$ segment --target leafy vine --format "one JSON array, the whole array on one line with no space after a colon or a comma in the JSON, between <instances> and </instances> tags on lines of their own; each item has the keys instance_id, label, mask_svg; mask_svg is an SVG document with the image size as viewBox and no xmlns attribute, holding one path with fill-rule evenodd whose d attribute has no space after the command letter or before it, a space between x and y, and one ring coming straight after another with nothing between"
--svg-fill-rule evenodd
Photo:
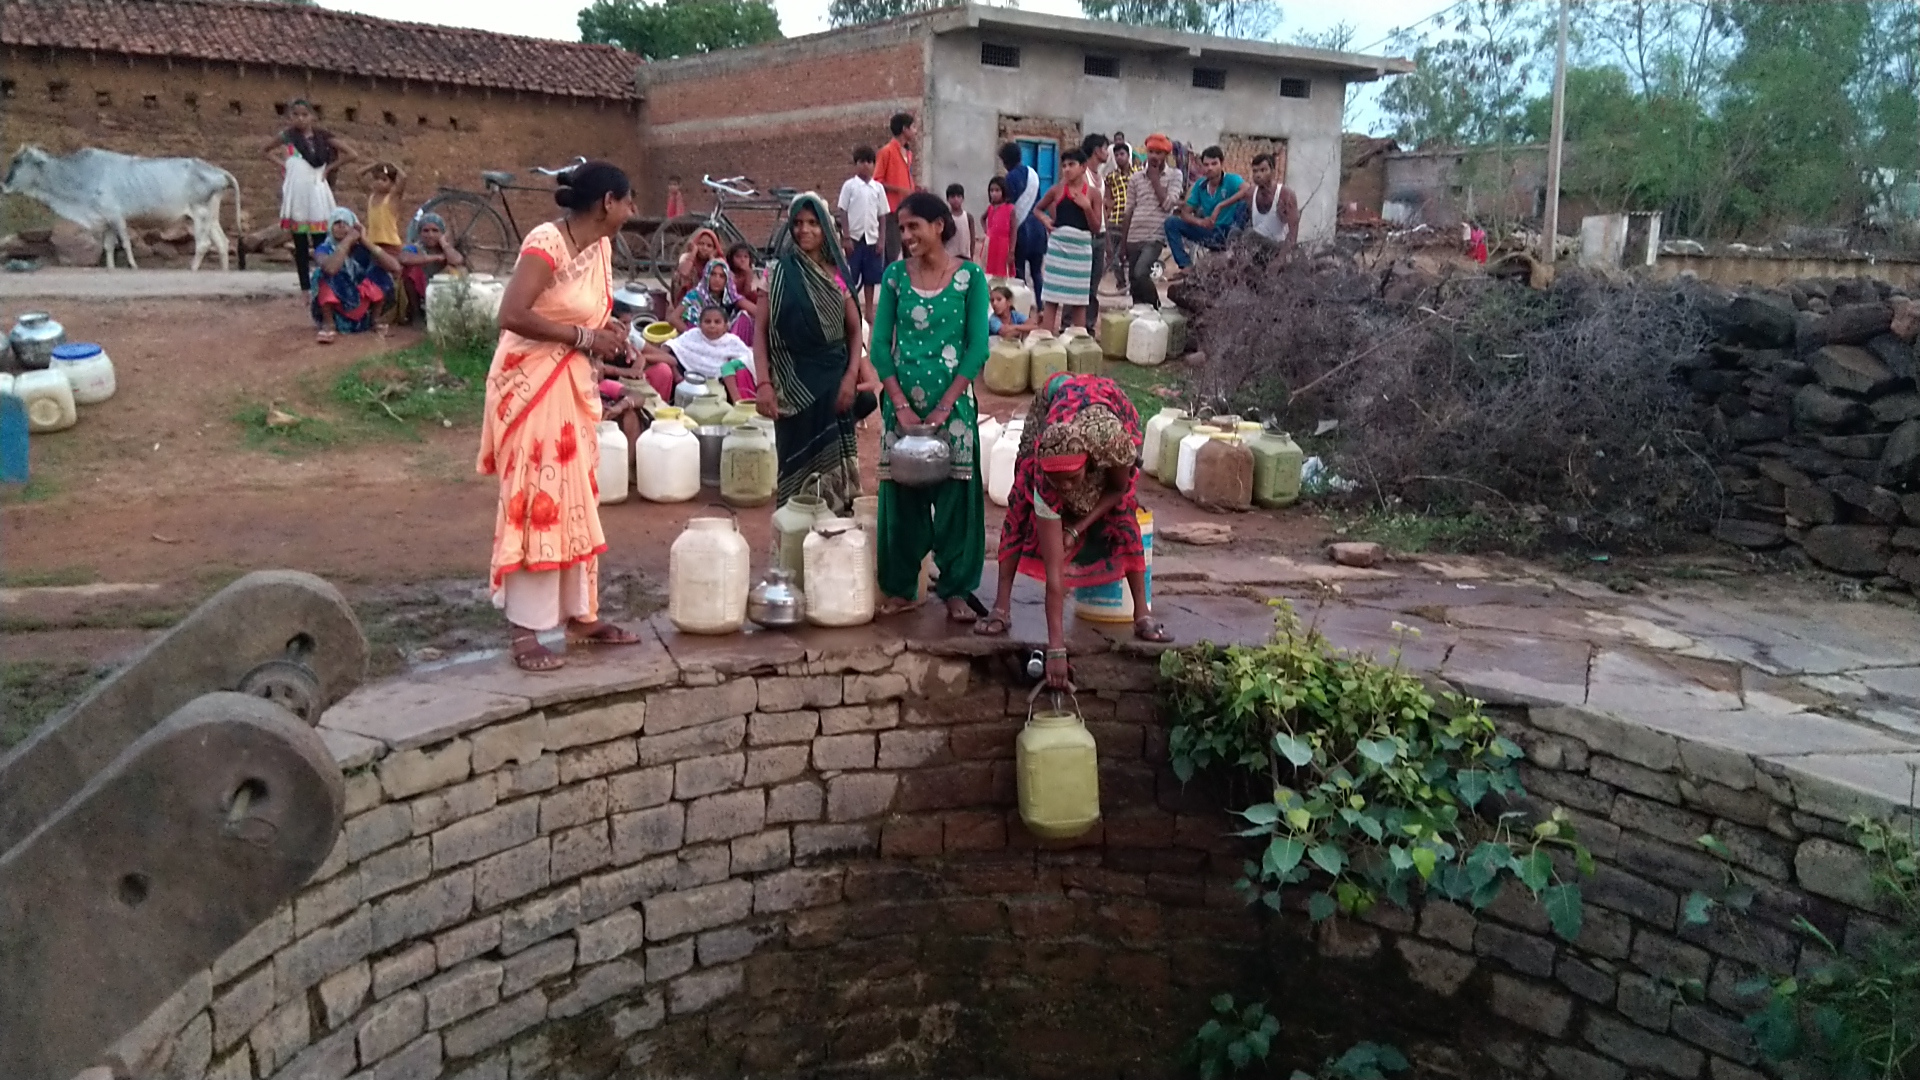
<instances>
[{"instance_id":1,"label":"leafy vine","mask_svg":"<svg viewBox=\"0 0 1920 1080\"><path fill-rule=\"evenodd\" d=\"M1562 810L1529 827L1519 812L1497 812L1493 797L1510 800L1525 795L1516 772L1522 749L1498 733L1478 701L1450 694L1436 698L1415 675L1401 670L1398 644L1389 664L1337 649L1282 600L1276 600L1276 633L1264 646L1202 646L1162 655L1161 676L1175 724L1169 732L1170 764L1183 782L1205 769L1224 768L1271 784L1271 797L1234 811L1248 824L1239 835L1267 839L1259 859L1246 861L1240 887L1277 911L1283 889L1316 880L1307 908L1316 923L1338 913L1363 914L1382 899L1407 908L1418 889L1482 909L1515 881L1543 904L1555 934L1569 941L1578 936L1582 921L1581 891L1571 869L1590 875L1593 861ZM1395 623L1402 640L1418 632Z\"/></svg>"}]
</instances>

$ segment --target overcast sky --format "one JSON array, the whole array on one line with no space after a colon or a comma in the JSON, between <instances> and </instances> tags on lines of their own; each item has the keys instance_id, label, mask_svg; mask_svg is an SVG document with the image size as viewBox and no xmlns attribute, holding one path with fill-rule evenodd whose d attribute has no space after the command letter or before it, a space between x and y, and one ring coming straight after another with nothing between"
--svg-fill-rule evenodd
<instances>
[{"instance_id":1,"label":"overcast sky","mask_svg":"<svg viewBox=\"0 0 1920 1080\"><path fill-rule=\"evenodd\" d=\"M537 4L523 0L319 0L324 7L359 12L389 18L477 28L500 32L578 41L577 12L580 0L546 0ZM1301 30L1323 30L1344 19L1356 27L1355 47L1368 51L1384 48L1383 40L1395 29L1430 17L1453 5L1449 0L1344 0L1340 3L1283 3L1285 17L1278 36L1284 40ZM829 0L774 0L784 34L795 36L825 30ZM1078 0L1020 0L1022 9L1065 15L1080 15ZM1365 130L1377 126L1380 121L1368 94L1349 121L1349 128Z\"/></svg>"}]
</instances>

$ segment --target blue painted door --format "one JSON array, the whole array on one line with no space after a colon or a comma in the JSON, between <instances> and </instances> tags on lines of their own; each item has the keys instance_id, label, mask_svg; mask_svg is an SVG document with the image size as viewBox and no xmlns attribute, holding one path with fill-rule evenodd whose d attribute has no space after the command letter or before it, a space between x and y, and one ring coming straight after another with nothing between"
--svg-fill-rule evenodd
<instances>
[{"instance_id":1,"label":"blue painted door","mask_svg":"<svg viewBox=\"0 0 1920 1080\"><path fill-rule=\"evenodd\" d=\"M1059 180L1059 153L1058 144L1051 140L1019 139L1018 144L1021 150L1022 163L1035 169L1040 179L1042 196Z\"/></svg>"}]
</instances>

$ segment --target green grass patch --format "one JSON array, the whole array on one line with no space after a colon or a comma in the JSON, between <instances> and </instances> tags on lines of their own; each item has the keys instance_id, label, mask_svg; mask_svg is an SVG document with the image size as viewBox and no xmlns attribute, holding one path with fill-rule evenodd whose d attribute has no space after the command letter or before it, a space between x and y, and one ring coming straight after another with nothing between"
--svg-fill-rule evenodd
<instances>
[{"instance_id":1,"label":"green grass patch","mask_svg":"<svg viewBox=\"0 0 1920 1080\"><path fill-rule=\"evenodd\" d=\"M252 404L240 408L233 416L234 422L241 428L245 443L250 447L278 453L296 453L327 448L345 441L346 435L337 424L325 417L313 415L300 408L275 404Z\"/></svg>"},{"instance_id":2,"label":"green grass patch","mask_svg":"<svg viewBox=\"0 0 1920 1080\"><path fill-rule=\"evenodd\" d=\"M0 484L0 505L30 504L46 501L58 493L59 489L57 483L44 474L32 475L25 484Z\"/></svg>"},{"instance_id":3,"label":"green grass patch","mask_svg":"<svg viewBox=\"0 0 1920 1080\"><path fill-rule=\"evenodd\" d=\"M359 419L412 432L422 425L454 426L476 422L484 399L485 377L491 361L491 351L473 344L444 350L426 342L356 363L335 380L332 397Z\"/></svg>"},{"instance_id":4,"label":"green grass patch","mask_svg":"<svg viewBox=\"0 0 1920 1080\"><path fill-rule=\"evenodd\" d=\"M1143 424L1164 407L1184 405L1188 392L1185 368L1181 364L1170 363L1147 367L1125 362L1108 361L1100 373L1116 382L1126 394L1138 413Z\"/></svg>"},{"instance_id":5,"label":"green grass patch","mask_svg":"<svg viewBox=\"0 0 1920 1080\"><path fill-rule=\"evenodd\" d=\"M22 741L49 718L88 691L109 673L111 669L82 664L30 661L0 664L0 752L8 749Z\"/></svg>"},{"instance_id":6,"label":"green grass patch","mask_svg":"<svg viewBox=\"0 0 1920 1080\"><path fill-rule=\"evenodd\" d=\"M1376 509L1344 522L1337 531L1351 539L1374 541L1395 552L1406 554L1466 552L1499 548L1511 551L1527 550L1536 538L1523 526L1518 534L1515 522L1498 522L1478 514L1425 514L1406 511L1384 511Z\"/></svg>"},{"instance_id":7,"label":"green grass patch","mask_svg":"<svg viewBox=\"0 0 1920 1080\"><path fill-rule=\"evenodd\" d=\"M91 584L99 580L99 574L91 567L72 566L47 570L29 571L0 571L0 586L14 588L67 587Z\"/></svg>"}]
</instances>

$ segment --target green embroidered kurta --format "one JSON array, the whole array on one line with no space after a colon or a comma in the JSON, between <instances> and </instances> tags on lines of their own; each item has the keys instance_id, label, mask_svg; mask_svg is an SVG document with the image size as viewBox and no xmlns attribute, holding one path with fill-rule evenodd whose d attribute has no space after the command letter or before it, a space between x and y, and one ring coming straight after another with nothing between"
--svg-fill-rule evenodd
<instances>
[{"instance_id":1,"label":"green embroidered kurta","mask_svg":"<svg viewBox=\"0 0 1920 1080\"><path fill-rule=\"evenodd\" d=\"M883 397L884 430L881 439L878 570L882 593L901 599L917 598L920 565L930 550L940 574L937 594L947 599L977 590L984 561L984 463L978 460L977 408L970 386L953 404L951 416L941 433L951 446L953 469L951 479L932 488L909 488L890 480L889 452L900 434L891 397ZM894 378L916 413L924 417L935 409L955 378L976 379L985 364L989 341L989 284L982 268L965 260L946 286L934 296L924 297L912 287L905 260L888 267L877 291L871 358L880 379Z\"/></svg>"}]
</instances>

